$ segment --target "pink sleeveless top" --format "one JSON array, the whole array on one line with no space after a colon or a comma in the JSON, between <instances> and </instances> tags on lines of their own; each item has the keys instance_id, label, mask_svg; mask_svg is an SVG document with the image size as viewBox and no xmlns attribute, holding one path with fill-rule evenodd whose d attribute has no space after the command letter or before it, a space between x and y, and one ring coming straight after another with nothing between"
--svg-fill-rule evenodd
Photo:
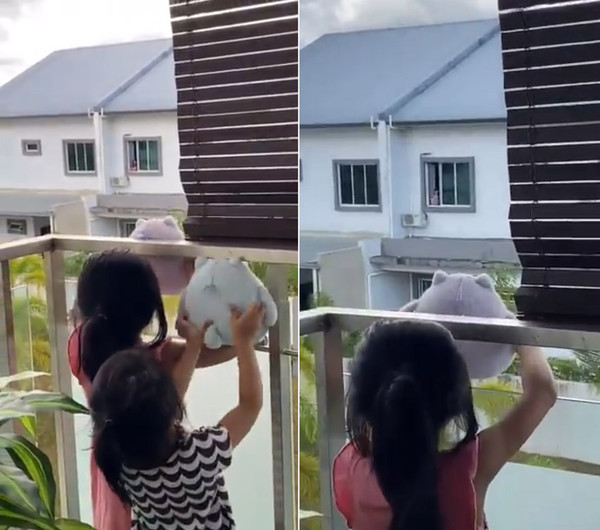
<instances>
[{"instance_id":1,"label":"pink sleeveless top","mask_svg":"<svg viewBox=\"0 0 600 530\"><path fill-rule=\"evenodd\" d=\"M130 507L123 503L110 487L106 481L103 474L97 466L92 453L90 457L91 477L91 489L93 516L93 525L96 530L131 530L131 514ZM68 342L68 357L71 370L83 389L88 402L91 394L92 384L81 369L79 355L79 327L71 335ZM154 352L159 360L165 343L164 341Z\"/></svg>"},{"instance_id":2,"label":"pink sleeveless top","mask_svg":"<svg viewBox=\"0 0 600 530\"><path fill-rule=\"evenodd\" d=\"M349 442L334 459L332 482L335 505L345 519L348 527L353 530L388 530L392 517L391 510L381 491L369 460L361 456ZM441 453L439 457L438 485L440 510L445 530L483 530L487 527L477 527L477 509L475 492L473 481L477 467L478 443L477 439L452 453Z\"/></svg>"}]
</instances>

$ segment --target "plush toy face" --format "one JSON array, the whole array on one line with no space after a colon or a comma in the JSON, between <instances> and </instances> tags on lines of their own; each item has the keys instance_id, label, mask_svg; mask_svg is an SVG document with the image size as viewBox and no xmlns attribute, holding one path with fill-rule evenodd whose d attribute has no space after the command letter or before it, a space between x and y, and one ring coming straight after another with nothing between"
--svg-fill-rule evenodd
<instances>
[{"instance_id":1,"label":"plush toy face","mask_svg":"<svg viewBox=\"0 0 600 530\"><path fill-rule=\"evenodd\" d=\"M515 318L508 310L495 290L491 279L486 273L476 277L465 274L447 274L439 270L434 276L432 286L424 293L420 299L410 303L401 310L405 311L432 314L481 317L486 318ZM466 362L469 373L472 379L481 379L493 377L500 374L510 366L514 353L514 346L468 341L457 341L457 345Z\"/></svg>"},{"instance_id":2,"label":"plush toy face","mask_svg":"<svg viewBox=\"0 0 600 530\"><path fill-rule=\"evenodd\" d=\"M177 257L150 257L148 259L158 279L162 294L173 295L180 294L186 286L189 276L185 270L185 259ZM167 217L147 220L141 219L137 221L135 229L130 236L133 239L140 241L182 241L186 238L179 228L175 219L171 215Z\"/></svg>"},{"instance_id":3,"label":"plush toy face","mask_svg":"<svg viewBox=\"0 0 600 530\"><path fill-rule=\"evenodd\" d=\"M235 306L243 311L252 303L260 301L265 305L265 316L262 328L256 338L257 343L266 336L269 327L273 326L277 319L277 306L270 294L259 279L253 274L245 263L238 260L213 260L199 257L196 261L196 269L181 300L180 310L184 307L192 323L199 325L208 320L213 322L205 336L205 342L208 348L216 349L224 345L232 345L233 339L230 326L230 306Z\"/></svg>"}]
</instances>

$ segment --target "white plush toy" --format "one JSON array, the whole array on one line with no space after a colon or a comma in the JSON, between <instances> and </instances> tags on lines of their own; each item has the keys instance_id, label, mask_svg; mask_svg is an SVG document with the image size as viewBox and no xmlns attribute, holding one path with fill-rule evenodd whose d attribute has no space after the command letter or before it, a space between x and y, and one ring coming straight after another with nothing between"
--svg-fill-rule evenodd
<instances>
[{"instance_id":1,"label":"white plush toy","mask_svg":"<svg viewBox=\"0 0 600 530\"><path fill-rule=\"evenodd\" d=\"M231 305L243 311L253 302L262 302L265 307L265 315L262 328L256 338L255 344L259 342L266 336L269 328L277 322L277 305L268 291L259 279L252 273L247 264L240 260L236 260L197 258L195 271L180 301L180 312L184 307L190 320L198 326L210 319L213 323L206 332L205 343L208 348L215 349L225 345L232 345L233 340L230 324Z\"/></svg>"},{"instance_id":2,"label":"white plush toy","mask_svg":"<svg viewBox=\"0 0 600 530\"><path fill-rule=\"evenodd\" d=\"M509 311L495 290L492 279L485 273L475 277L467 274L447 274L442 271L437 271L433 278L432 286L424 292L420 299L411 302L402 308L401 311L444 315L466 316L488 318L514 318L513 314ZM483 379L498 376L509 367L514 356L515 349L513 345L508 345L469 341L457 341L457 347L465 360L471 379Z\"/></svg>"}]
</instances>

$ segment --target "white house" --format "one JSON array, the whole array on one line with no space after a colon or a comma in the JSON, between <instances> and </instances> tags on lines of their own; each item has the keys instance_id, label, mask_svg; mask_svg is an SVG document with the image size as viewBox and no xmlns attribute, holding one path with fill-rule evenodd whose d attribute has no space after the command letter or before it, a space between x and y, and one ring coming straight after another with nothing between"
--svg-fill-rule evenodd
<instances>
[{"instance_id":1,"label":"white house","mask_svg":"<svg viewBox=\"0 0 600 530\"><path fill-rule=\"evenodd\" d=\"M105 235L128 235L138 217L163 215L169 212L186 212L187 206L178 175L179 151L176 112L177 101L171 39L163 39L60 51L52 54L0 88L0 235L1 239L44 234L62 224L59 231Z\"/></svg>"},{"instance_id":2,"label":"white house","mask_svg":"<svg viewBox=\"0 0 600 530\"><path fill-rule=\"evenodd\" d=\"M500 34L497 20L478 21L325 35L301 50L300 133L301 181L300 223L301 299L304 308L314 289L331 296L336 305L385 309L397 308L426 289L435 270L475 272L492 266L503 265L514 268L518 261L510 236L508 213L510 201L506 148L506 111L504 102Z\"/></svg>"}]
</instances>

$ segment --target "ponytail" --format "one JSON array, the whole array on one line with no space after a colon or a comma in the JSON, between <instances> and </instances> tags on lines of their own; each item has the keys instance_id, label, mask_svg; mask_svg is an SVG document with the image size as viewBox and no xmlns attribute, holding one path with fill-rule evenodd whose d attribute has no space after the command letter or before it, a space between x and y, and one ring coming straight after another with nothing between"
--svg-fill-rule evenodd
<instances>
[{"instance_id":1,"label":"ponytail","mask_svg":"<svg viewBox=\"0 0 600 530\"><path fill-rule=\"evenodd\" d=\"M99 369L110 356L122 350L129 348L135 344L138 339L138 334L136 328L125 326L113 326L104 315L95 315L85 321L80 331L79 349L80 365L83 371L90 381L93 381Z\"/></svg>"},{"instance_id":2,"label":"ponytail","mask_svg":"<svg viewBox=\"0 0 600 530\"><path fill-rule=\"evenodd\" d=\"M110 487L125 504L130 505L131 501L125 489L121 480L123 461L117 438L115 427L110 420L106 420L95 428L93 452L95 460Z\"/></svg>"},{"instance_id":3,"label":"ponytail","mask_svg":"<svg viewBox=\"0 0 600 530\"><path fill-rule=\"evenodd\" d=\"M442 526L440 513L438 505L436 459L437 453L437 438L436 429L424 401L424 397L412 377L408 375L396 375L381 387L375 399L371 425L371 451L373 468L384 496L392 509L392 522L389 530L441 530Z\"/></svg>"}]
</instances>

